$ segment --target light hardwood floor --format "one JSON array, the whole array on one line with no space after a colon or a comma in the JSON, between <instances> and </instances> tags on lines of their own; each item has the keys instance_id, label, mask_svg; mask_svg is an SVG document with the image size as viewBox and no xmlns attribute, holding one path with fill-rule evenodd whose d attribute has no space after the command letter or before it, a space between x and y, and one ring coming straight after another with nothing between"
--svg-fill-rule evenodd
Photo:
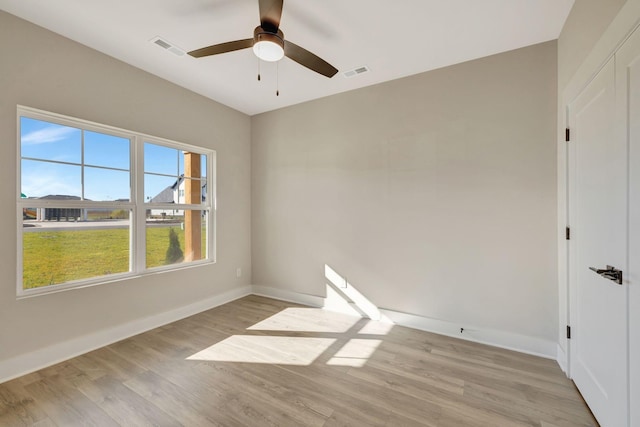
<instances>
[{"instance_id":1,"label":"light hardwood floor","mask_svg":"<svg viewBox=\"0 0 640 427\"><path fill-rule=\"evenodd\" d=\"M410 329L256 296L250 296L114 344L0 385L0 426L104 426L119 425L142 426L376 426L597 426L572 383L566 379L554 361Z\"/></svg>"}]
</instances>

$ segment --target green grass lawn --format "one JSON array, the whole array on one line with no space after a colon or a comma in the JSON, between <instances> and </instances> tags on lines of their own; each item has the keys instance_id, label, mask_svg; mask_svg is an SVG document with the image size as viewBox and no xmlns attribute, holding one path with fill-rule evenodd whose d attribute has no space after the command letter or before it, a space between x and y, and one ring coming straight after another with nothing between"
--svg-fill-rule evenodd
<instances>
[{"instance_id":1,"label":"green grass lawn","mask_svg":"<svg viewBox=\"0 0 640 427\"><path fill-rule=\"evenodd\" d=\"M27 289L67 282L129 271L129 229L112 229L56 231L44 231L23 233L23 288ZM169 243L169 229L173 228L178 236L180 247L184 252L184 233L179 226L173 227L147 227L147 246L146 267L150 268L165 265L165 259ZM202 255L206 255L206 233L203 227Z\"/></svg>"}]
</instances>

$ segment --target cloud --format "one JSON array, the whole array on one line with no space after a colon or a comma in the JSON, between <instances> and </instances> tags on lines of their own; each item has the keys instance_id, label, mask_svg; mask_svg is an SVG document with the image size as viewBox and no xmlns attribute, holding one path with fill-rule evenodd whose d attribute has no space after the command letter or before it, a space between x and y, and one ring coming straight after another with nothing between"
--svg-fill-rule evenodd
<instances>
[{"instance_id":1,"label":"cloud","mask_svg":"<svg viewBox=\"0 0 640 427\"><path fill-rule=\"evenodd\" d=\"M42 162L36 162L30 161L23 164L21 170L21 192L30 197L40 197L52 194L71 195L80 196L81 189L80 180L80 169L75 167L64 166Z\"/></svg>"},{"instance_id":2,"label":"cloud","mask_svg":"<svg viewBox=\"0 0 640 427\"><path fill-rule=\"evenodd\" d=\"M54 174L49 175L31 176L23 177L22 188L22 193L23 193L30 197L42 197L48 195L73 195L80 196L80 186L67 184L64 180Z\"/></svg>"},{"instance_id":3,"label":"cloud","mask_svg":"<svg viewBox=\"0 0 640 427\"><path fill-rule=\"evenodd\" d=\"M22 144L32 145L50 143L60 141L65 139L74 133L79 132L79 130L74 128L58 126L53 125L42 129L30 132L22 136L21 140Z\"/></svg>"}]
</instances>

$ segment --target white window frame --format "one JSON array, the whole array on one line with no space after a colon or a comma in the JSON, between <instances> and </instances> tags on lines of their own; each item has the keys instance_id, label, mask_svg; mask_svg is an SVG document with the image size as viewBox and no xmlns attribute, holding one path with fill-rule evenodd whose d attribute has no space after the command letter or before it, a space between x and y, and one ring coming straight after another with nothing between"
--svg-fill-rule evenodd
<instances>
[{"instance_id":1,"label":"white window frame","mask_svg":"<svg viewBox=\"0 0 640 427\"><path fill-rule=\"evenodd\" d=\"M141 276L216 263L216 152L213 150L93 122L29 107L17 105L17 169L16 192L17 244L17 269L16 286L17 298L22 298L103 284ZM21 144L21 117L25 117L89 131L97 132L124 138L130 140L130 183L131 193L129 202L25 199L21 198L21 165L22 161ZM130 211L130 251L129 272L96 277L29 289L23 289L23 208L45 208L47 207L70 208L90 208L121 209ZM180 150L192 152L206 156L206 200L201 204L175 204L147 203L144 199L144 146L145 142ZM207 213L206 258L200 260L149 268L146 267L146 209L200 210Z\"/></svg>"}]
</instances>

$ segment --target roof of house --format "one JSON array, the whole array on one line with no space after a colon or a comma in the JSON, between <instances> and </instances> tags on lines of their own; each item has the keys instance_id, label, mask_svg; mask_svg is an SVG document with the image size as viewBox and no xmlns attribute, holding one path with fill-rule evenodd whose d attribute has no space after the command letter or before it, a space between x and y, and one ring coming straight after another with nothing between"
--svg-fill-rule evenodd
<instances>
[{"instance_id":1,"label":"roof of house","mask_svg":"<svg viewBox=\"0 0 640 427\"><path fill-rule=\"evenodd\" d=\"M167 187L155 196L148 201L151 203L175 203L173 191L177 189L182 183L185 180L184 175L181 175L172 185ZM206 190L207 183L206 178L203 178L201 182L201 188ZM203 195L203 200L205 200L205 195Z\"/></svg>"},{"instance_id":2,"label":"roof of house","mask_svg":"<svg viewBox=\"0 0 640 427\"><path fill-rule=\"evenodd\" d=\"M41 197L38 199L49 200L82 200L79 196L65 195L48 195L46 196ZM85 199L83 200L87 200L89 199Z\"/></svg>"},{"instance_id":3,"label":"roof of house","mask_svg":"<svg viewBox=\"0 0 640 427\"><path fill-rule=\"evenodd\" d=\"M168 186L154 197L150 199L149 203L174 203L173 186Z\"/></svg>"}]
</instances>

